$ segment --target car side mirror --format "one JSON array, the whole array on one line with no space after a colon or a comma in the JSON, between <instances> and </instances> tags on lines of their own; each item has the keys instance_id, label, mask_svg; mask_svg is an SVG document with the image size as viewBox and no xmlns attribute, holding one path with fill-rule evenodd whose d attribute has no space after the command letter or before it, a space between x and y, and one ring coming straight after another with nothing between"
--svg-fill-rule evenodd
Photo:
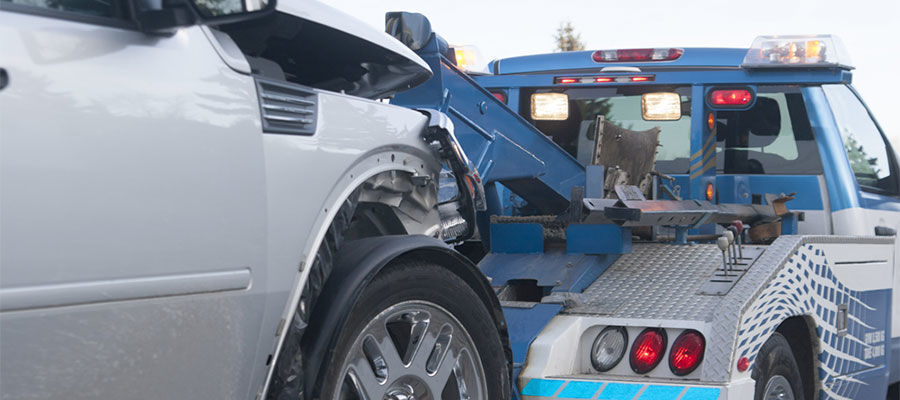
<instances>
[{"instance_id":1,"label":"car side mirror","mask_svg":"<svg viewBox=\"0 0 900 400\"><path fill-rule=\"evenodd\" d=\"M133 0L136 20L141 30L145 32L160 33L172 32L175 28L197 24L215 25L242 21L264 15L274 10L276 5L276 0Z\"/></svg>"},{"instance_id":2,"label":"car side mirror","mask_svg":"<svg viewBox=\"0 0 900 400\"><path fill-rule=\"evenodd\" d=\"M414 51L419 50L429 43L433 35L433 32L429 20L423 15L418 13L402 12L388 12L385 16L385 32L392 36Z\"/></svg>"}]
</instances>

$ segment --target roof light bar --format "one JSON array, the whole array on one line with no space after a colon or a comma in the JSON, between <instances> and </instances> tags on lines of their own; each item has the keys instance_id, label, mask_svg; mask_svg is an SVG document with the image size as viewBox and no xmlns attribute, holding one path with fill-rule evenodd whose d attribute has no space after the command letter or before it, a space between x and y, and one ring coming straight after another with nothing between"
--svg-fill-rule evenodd
<instances>
[{"instance_id":1,"label":"roof light bar","mask_svg":"<svg viewBox=\"0 0 900 400\"><path fill-rule=\"evenodd\" d=\"M592 59L596 62L642 62L665 61L672 61L680 58L684 51L683 49L675 48L648 48L644 49L629 49L601 50L595 51L592 55Z\"/></svg>"},{"instance_id":2,"label":"roof light bar","mask_svg":"<svg viewBox=\"0 0 900 400\"><path fill-rule=\"evenodd\" d=\"M852 69L849 56L840 39L832 35L789 35L787 36L761 36L756 38L744 59L741 66L745 68L832 67Z\"/></svg>"}]
</instances>

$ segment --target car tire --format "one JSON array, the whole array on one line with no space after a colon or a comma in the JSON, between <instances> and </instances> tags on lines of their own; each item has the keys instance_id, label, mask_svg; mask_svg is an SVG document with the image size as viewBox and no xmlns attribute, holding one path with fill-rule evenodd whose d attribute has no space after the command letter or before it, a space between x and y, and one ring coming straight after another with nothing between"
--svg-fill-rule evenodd
<instances>
[{"instance_id":1,"label":"car tire","mask_svg":"<svg viewBox=\"0 0 900 400\"><path fill-rule=\"evenodd\" d=\"M787 400L805 400L800 370L787 339L776 331L762 346L756 359L752 376L756 380L754 400L768 400L772 399Z\"/></svg>"},{"instance_id":2,"label":"car tire","mask_svg":"<svg viewBox=\"0 0 900 400\"><path fill-rule=\"evenodd\" d=\"M389 264L364 290L352 308L333 350L333 357L322 381L320 398L324 400L429 398L446 400L467 398L489 400L510 398L510 372L501 338L488 307L460 277L443 267L420 260Z\"/></svg>"}]
</instances>

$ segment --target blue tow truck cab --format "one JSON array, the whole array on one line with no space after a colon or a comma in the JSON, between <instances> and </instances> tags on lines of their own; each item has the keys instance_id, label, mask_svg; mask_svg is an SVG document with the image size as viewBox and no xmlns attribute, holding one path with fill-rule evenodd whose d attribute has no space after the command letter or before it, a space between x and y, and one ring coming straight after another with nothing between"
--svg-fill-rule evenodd
<instances>
[{"instance_id":1,"label":"blue tow truck cab","mask_svg":"<svg viewBox=\"0 0 900 400\"><path fill-rule=\"evenodd\" d=\"M486 195L486 209L478 215L478 237L487 254L472 253L503 303L512 345L517 397L524 399L880 399L894 395L900 377L900 303L894 294L900 287L896 234L900 226L900 172L895 151L851 83L853 70L838 39L830 36L758 37L749 49L698 48L630 49L554 53L494 60L486 73L466 72L446 43L419 14L388 13L388 30L428 62L435 76L428 82L395 96L390 102L414 108L437 108L450 116L459 142L481 176Z\"/></svg>"}]
</instances>

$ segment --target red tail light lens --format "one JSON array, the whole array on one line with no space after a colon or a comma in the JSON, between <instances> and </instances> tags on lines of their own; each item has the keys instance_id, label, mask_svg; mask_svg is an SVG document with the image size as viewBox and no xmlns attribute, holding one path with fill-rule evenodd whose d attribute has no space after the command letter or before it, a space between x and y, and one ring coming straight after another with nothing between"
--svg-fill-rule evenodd
<instances>
[{"instance_id":1,"label":"red tail light lens","mask_svg":"<svg viewBox=\"0 0 900 400\"><path fill-rule=\"evenodd\" d=\"M686 330L675 339L669 357L669 366L673 373L678 376L683 376L688 374L695 370L702 361L705 349L705 339L699 332L692 330Z\"/></svg>"},{"instance_id":2,"label":"red tail light lens","mask_svg":"<svg viewBox=\"0 0 900 400\"><path fill-rule=\"evenodd\" d=\"M632 345L630 357L630 364L633 371L639 374L644 374L649 372L655 368L660 362L665 352L667 339L664 330L656 328L648 328L641 332L637 337Z\"/></svg>"},{"instance_id":3,"label":"red tail light lens","mask_svg":"<svg viewBox=\"0 0 900 400\"><path fill-rule=\"evenodd\" d=\"M736 90L715 90L710 93L709 98L710 104L717 106L744 106L749 104L752 100L752 93L748 90L738 89Z\"/></svg>"},{"instance_id":4,"label":"red tail light lens","mask_svg":"<svg viewBox=\"0 0 900 400\"><path fill-rule=\"evenodd\" d=\"M491 93L496 99L505 104L507 101L507 97L505 93L503 92L498 92L492 92Z\"/></svg>"}]
</instances>

